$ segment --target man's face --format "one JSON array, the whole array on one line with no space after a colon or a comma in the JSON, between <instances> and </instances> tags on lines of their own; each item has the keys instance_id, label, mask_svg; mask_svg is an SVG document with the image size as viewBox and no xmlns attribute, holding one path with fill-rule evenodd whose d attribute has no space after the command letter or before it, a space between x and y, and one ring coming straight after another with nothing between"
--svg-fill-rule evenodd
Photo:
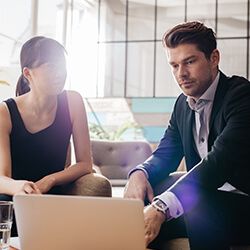
<instances>
[{"instance_id":1,"label":"man's face","mask_svg":"<svg viewBox=\"0 0 250 250\"><path fill-rule=\"evenodd\" d=\"M185 95L192 97L197 100L208 88L212 83L216 76L218 71L217 67L219 62L219 53L217 49L213 51L209 59L206 58L204 53L198 49L196 45L192 44L182 44L174 48L167 48L166 51L169 63L176 81L179 85Z\"/></svg>"}]
</instances>

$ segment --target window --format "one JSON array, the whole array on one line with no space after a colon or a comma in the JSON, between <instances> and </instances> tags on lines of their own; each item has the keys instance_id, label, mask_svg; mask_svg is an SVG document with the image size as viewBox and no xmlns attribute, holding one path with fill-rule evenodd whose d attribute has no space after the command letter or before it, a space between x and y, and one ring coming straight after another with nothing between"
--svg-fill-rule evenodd
<instances>
[{"instance_id":1,"label":"window","mask_svg":"<svg viewBox=\"0 0 250 250\"><path fill-rule=\"evenodd\" d=\"M249 78L249 12L250 0L232 0L228 1L222 0L129 0L121 0L117 1L111 0L99 0L99 29L98 46L102 52L106 46L106 53L99 53L99 58L98 79L97 83L99 91L96 96L103 97L121 96L128 97L165 97L176 96L181 92L173 78L164 53L161 43L161 39L165 31L177 24L185 21L198 20L203 22L208 26L214 29L217 33L218 47L221 53L221 62L220 67L226 75L238 74L243 76ZM111 65L115 63L119 67L113 68ZM112 70L117 72L111 74ZM110 91L113 89L117 91Z\"/></svg>"},{"instance_id":2,"label":"window","mask_svg":"<svg viewBox=\"0 0 250 250\"><path fill-rule=\"evenodd\" d=\"M250 0L116 0L14 0L10 1L0 0L0 20L1 24L0 31L0 78L6 78L6 73L11 72L11 82L15 83L20 72L19 65L19 54L21 45L30 37L36 35L43 35L54 38L65 45L68 52L69 72L67 80L70 88L79 91L84 97L176 97L181 91L173 78L162 47L161 39L165 31L177 24L189 20L199 20L215 30L221 55L220 68L228 75L237 74L250 78L250 27L249 22Z\"/></svg>"},{"instance_id":3,"label":"window","mask_svg":"<svg viewBox=\"0 0 250 250\"><path fill-rule=\"evenodd\" d=\"M23 42L27 40L31 35L32 26L31 19L32 11L31 13L32 0L21 0L23 1L18 0L8 1L0 0L1 7L0 10L0 21L1 25L0 28L0 67L10 66L10 65L14 66L18 65L19 61L19 54L20 48Z\"/></svg>"}]
</instances>

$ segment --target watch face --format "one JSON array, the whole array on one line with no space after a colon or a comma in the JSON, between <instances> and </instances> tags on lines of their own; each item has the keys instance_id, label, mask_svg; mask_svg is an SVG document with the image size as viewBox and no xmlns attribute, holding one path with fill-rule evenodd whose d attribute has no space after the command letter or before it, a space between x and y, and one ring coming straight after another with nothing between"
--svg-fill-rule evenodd
<instances>
[{"instance_id":1,"label":"watch face","mask_svg":"<svg viewBox=\"0 0 250 250\"><path fill-rule=\"evenodd\" d=\"M163 210L167 209L166 208L166 205L161 201L159 199L156 203L157 206Z\"/></svg>"},{"instance_id":2,"label":"watch face","mask_svg":"<svg viewBox=\"0 0 250 250\"><path fill-rule=\"evenodd\" d=\"M152 205L153 207L164 214L167 220L171 219L173 217L171 217L169 212L169 208L164 202L160 200L157 200L153 202Z\"/></svg>"},{"instance_id":3,"label":"watch face","mask_svg":"<svg viewBox=\"0 0 250 250\"><path fill-rule=\"evenodd\" d=\"M164 215L168 207L165 205L165 203L160 200L158 200L152 203L152 205L159 211L164 213Z\"/></svg>"}]
</instances>

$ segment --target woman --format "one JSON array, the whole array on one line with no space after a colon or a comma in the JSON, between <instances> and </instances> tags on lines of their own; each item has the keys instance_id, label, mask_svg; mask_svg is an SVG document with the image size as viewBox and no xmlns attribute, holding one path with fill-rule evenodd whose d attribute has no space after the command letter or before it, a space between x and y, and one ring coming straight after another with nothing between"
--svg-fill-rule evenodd
<instances>
[{"instance_id":1,"label":"woman","mask_svg":"<svg viewBox=\"0 0 250 250\"><path fill-rule=\"evenodd\" d=\"M20 58L21 64L22 74L19 79L16 91L17 97L6 101L0 104L0 193L11 196L18 194L37 194L52 193L56 194L60 193L60 185L71 182L83 175L90 173L92 170L92 165L90 149L90 142L85 108L81 97L78 93L71 91L63 91L67 73L66 68L65 50L63 46L53 39L39 36L29 40L23 45ZM69 149L71 134L73 138L76 160L75 164L70 166Z\"/></svg>"}]
</instances>

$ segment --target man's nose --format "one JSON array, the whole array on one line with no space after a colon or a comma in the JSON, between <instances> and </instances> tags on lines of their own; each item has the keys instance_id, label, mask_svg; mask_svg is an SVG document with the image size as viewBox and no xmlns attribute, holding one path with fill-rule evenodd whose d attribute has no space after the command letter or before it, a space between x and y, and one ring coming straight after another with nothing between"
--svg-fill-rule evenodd
<instances>
[{"instance_id":1,"label":"man's nose","mask_svg":"<svg viewBox=\"0 0 250 250\"><path fill-rule=\"evenodd\" d=\"M179 78L187 77L188 75L188 71L186 67L184 66L186 65L180 65L178 69L178 73L177 73Z\"/></svg>"}]
</instances>

